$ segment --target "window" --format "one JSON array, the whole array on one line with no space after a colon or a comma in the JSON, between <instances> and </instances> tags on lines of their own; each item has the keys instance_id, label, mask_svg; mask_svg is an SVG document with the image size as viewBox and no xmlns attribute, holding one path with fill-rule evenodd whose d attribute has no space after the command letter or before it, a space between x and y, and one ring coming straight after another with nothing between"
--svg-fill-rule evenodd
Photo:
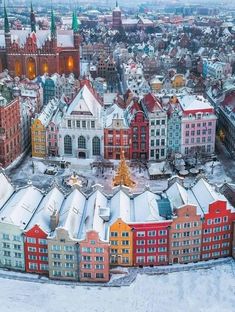
<instances>
[{"instance_id":1,"label":"window","mask_svg":"<svg viewBox=\"0 0 235 312\"><path fill-rule=\"evenodd\" d=\"M89 263L85 263L81 266L86 269L91 269L92 267L93 266Z\"/></svg>"},{"instance_id":2,"label":"window","mask_svg":"<svg viewBox=\"0 0 235 312\"><path fill-rule=\"evenodd\" d=\"M111 232L111 237L117 237L118 236L118 232Z\"/></svg>"},{"instance_id":3,"label":"window","mask_svg":"<svg viewBox=\"0 0 235 312\"><path fill-rule=\"evenodd\" d=\"M144 237L145 236L145 232L144 231L140 231L138 232L137 233L137 237Z\"/></svg>"},{"instance_id":4,"label":"window","mask_svg":"<svg viewBox=\"0 0 235 312\"><path fill-rule=\"evenodd\" d=\"M104 269L104 265L102 264L96 264L95 267L95 269L103 270Z\"/></svg>"},{"instance_id":5,"label":"window","mask_svg":"<svg viewBox=\"0 0 235 312\"><path fill-rule=\"evenodd\" d=\"M128 246L129 244L129 240L123 240L122 243L123 246Z\"/></svg>"},{"instance_id":6,"label":"window","mask_svg":"<svg viewBox=\"0 0 235 312\"><path fill-rule=\"evenodd\" d=\"M80 120L76 120L76 127L79 128L80 128Z\"/></svg>"},{"instance_id":7,"label":"window","mask_svg":"<svg viewBox=\"0 0 235 312\"><path fill-rule=\"evenodd\" d=\"M136 258L136 262L139 263L144 263L145 261L145 257L143 256L137 256Z\"/></svg>"},{"instance_id":8,"label":"window","mask_svg":"<svg viewBox=\"0 0 235 312\"><path fill-rule=\"evenodd\" d=\"M71 120L68 120L68 124L67 122L68 125L68 128L71 128Z\"/></svg>"},{"instance_id":9,"label":"window","mask_svg":"<svg viewBox=\"0 0 235 312\"><path fill-rule=\"evenodd\" d=\"M86 121L83 120L82 123L82 128L86 128Z\"/></svg>"},{"instance_id":10,"label":"window","mask_svg":"<svg viewBox=\"0 0 235 312\"><path fill-rule=\"evenodd\" d=\"M36 252L37 250L37 248L35 247L28 247L28 251L31 252Z\"/></svg>"},{"instance_id":11,"label":"window","mask_svg":"<svg viewBox=\"0 0 235 312\"><path fill-rule=\"evenodd\" d=\"M150 253L156 252L156 248L154 247L149 247L151 248L147 248L147 252Z\"/></svg>"},{"instance_id":12,"label":"window","mask_svg":"<svg viewBox=\"0 0 235 312\"><path fill-rule=\"evenodd\" d=\"M95 128L95 121L91 121L91 128Z\"/></svg>"},{"instance_id":13,"label":"window","mask_svg":"<svg viewBox=\"0 0 235 312\"><path fill-rule=\"evenodd\" d=\"M104 248L97 247L96 249L95 247L95 252L98 253L104 253Z\"/></svg>"},{"instance_id":14,"label":"window","mask_svg":"<svg viewBox=\"0 0 235 312\"><path fill-rule=\"evenodd\" d=\"M100 151L101 145L100 147L101 143L100 145L100 139L98 137L94 137L92 140L92 148L93 154L94 156L98 156L100 155Z\"/></svg>"},{"instance_id":15,"label":"window","mask_svg":"<svg viewBox=\"0 0 235 312\"><path fill-rule=\"evenodd\" d=\"M39 239L39 244L43 245L47 245L47 240L45 239Z\"/></svg>"},{"instance_id":16,"label":"window","mask_svg":"<svg viewBox=\"0 0 235 312\"><path fill-rule=\"evenodd\" d=\"M151 240L153 239L149 240L148 239L148 243L149 245L156 244L156 240Z\"/></svg>"},{"instance_id":17,"label":"window","mask_svg":"<svg viewBox=\"0 0 235 312\"><path fill-rule=\"evenodd\" d=\"M58 277L62 276L62 272L60 271L53 270L52 274L54 274L52 275Z\"/></svg>"},{"instance_id":18,"label":"window","mask_svg":"<svg viewBox=\"0 0 235 312\"><path fill-rule=\"evenodd\" d=\"M156 236L156 231L154 230L150 231L148 231L148 236Z\"/></svg>"},{"instance_id":19,"label":"window","mask_svg":"<svg viewBox=\"0 0 235 312\"><path fill-rule=\"evenodd\" d=\"M61 251L62 249L61 245L52 245L51 248L52 251Z\"/></svg>"},{"instance_id":20,"label":"window","mask_svg":"<svg viewBox=\"0 0 235 312\"><path fill-rule=\"evenodd\" d=\"M86 272L85 271L83 275L84 277L85 278L91 278L91 273ZM96 274L100 274L102 273L98 273Z\"/></svg>"},{"instance_id":21,"label":"window","mask_svg":"<svg viewBox=\"0 0 235 312\"><path fill-rule=\"evenodd\" d=\"M29 269L33 270L37 270L38 269L38 265L35 263L33 263L29 262Z\"/></svg>"},{"instance_id":22,"label":"window","mask_svg":"<svg viewBox=\"0 0 235 312\"><path fill-rule=\"evenodd\" d=\"M102 262L104 261L104 257L100 256L96 256L95 259L95 261Z\"/></svg>"},{"instance_id":23,"label":"window","mask_svg":"<svg viewBox=\"0 0 235 312\"><path fill-rule=\"evenodd\" d=\"M96 278L100 279L101 277L103 279L104 278L104 274L102 273L96 273Z\"/></svg>"},{"instance_id":24,"label":"window","mask_svg":"<svg viewBox=\"0 0 235 312\"><path fill-rule=\"evenodd\" d=\"M129 237L129 232L122 232L122 237Z\"/></svg>"},{"instance_id":25,"label":"window","mask_svg":"<svg viewBox=\"0 0 235 312\"><path fill-rule=\"evenodd\" d=\"M9 234L7 234L3 233L3 240L10 240Z\"/></svg>"},{"instance_id":26,"label":"window","mask_svg":"<svg viewBox=\"0 0 235 312\"><path fill-rule=\"evenodd\" d=\"M158 232L160 237L161 236L167 235L167 231L165 230L161 230Z\"/></svg>"},{"instance_id":27,"label":"window","mask_svg":"<svg viewBox=\"0 0 235 312\"><path fill-rule=\"evenodd\" d=\"M74 246L66 245L64 247L64 251L66 251L70 252L74 251Z\"/></svg>"},{"instance_id":28,"label":"window","mask_svg":"<svg viewBox=\"0 0 235 312\"><path fill-rule=\"evenodd\" d=\"M44 248L39 248L39 252L42 253L47 253L48 251L48 249Z\"/></svg>"},{"instance_id":29,"label":"window","mask_svg":"<svg viewBox=\"0 0 235 312\"><path fill-rule=\"evenodd\" d=\"M118 245L118 241L116 240L111 240L111 245L116 246Z\"/></svg>"},{"instance_id":30,"label":"window","mask_svg":"<svg viewBox=\"0 0 235 312\"><path fill-rule=\"evenodd\" d=\"M143 240L137 240L136 243L138 245L145 245L145 241Z\"/></svg>"},{"instance_id":31,"label":"window","mask_svg":"<svg viewBox=\"0 0 235 312\"><path fill-rule=\"evenodd\" d=\"M158 250L158 252L166 252L167 251L167 247L159 247Z\"/></svg>"},{"instance_id":32,"label":"window","mask_svg":"<svg viewBox=\"0 0 235 312\"><path fill-rule=\"evenodd\" d=\"M72 153L72 140L70 136L68 135L67 134L64 138L64 154L66 154L71 155Z\"/></svg>"},{"instance_id":33,"label":"window","mask_svg":"<svg viewBox=\"0 0 235 312\"><path fill-rule=\"evenodd\" d=\"M84 136L79 136L78 141L78 148L85 149L86 149L86 140Z\"/></svg>"},{"instance_id":34,"label":"window","mask_svg":"<svg viewBox=\"0 0 235 312\"><path fill-rule=\"evenodd\" d=\"M65 260L70 260L71 262L74 258L74 256L70 254L65 254Z\"/></svg>"}]
</instances>

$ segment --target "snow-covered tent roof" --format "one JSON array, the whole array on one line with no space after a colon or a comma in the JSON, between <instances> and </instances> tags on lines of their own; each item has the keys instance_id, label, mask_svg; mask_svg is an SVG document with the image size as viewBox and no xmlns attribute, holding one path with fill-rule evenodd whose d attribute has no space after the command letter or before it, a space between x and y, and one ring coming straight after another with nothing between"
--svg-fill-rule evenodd
<instances>
[{"instance_id":1,"label":"snow-covered tent roof","mask_svg":"<svg viewBox=\"0 0 235 312\"><path fill-rule=\"evenodd\" d=\"M121 188L113 195L113 196L110 201L111 215L111 217L109 223L110 225L115 222L118 218L120 218L125 222L130 222L131 220L131 200L129 195Z\"/></svg>"},{"instance_id":2,"label":"snow-covered tent roof","mask_svg":"<svg viewBox=\"0 0 235 312\"><path fill-rule=\"evenodd\" d=\"M87 231L92 230L97 231L101 240L105 240L105 220L108 220L110 212L110 208L108 206L108 200L106 196L99 190L94 191L89 197L87 201L87 206L84 223L82 225L81 231L79 231L78 236L79 239L84 237Z\"/></svg>"},{"instance_id":3,"label":"snow-covered tent roof","mask_svg":"<svg viewBox=\"0 0 235 312\"><path fill-rule=\"evenodd\" d=\"M0 188L0 209L2 208L5 203L10 197L14 192L14 188L13 187L3 172L0 172L0 183L1 187Z\"/></svg>"},{"instance_id":4,"label":"snow-covered tent roof","mask_svg":"<svg viewBox=\"0 0 235 312\"><path fill-rule=\"evenodd\" d=\"M158 208L157 199L161 198L157 195L148 190L145 190L144 192L138 195L134 198L134 208L132 221L136 222L140 222L157 221L162 220L162 217L160 217Z\"/></svg>"},{"instance_id":5,"label":"snow-covered tent roof","mask_svg":"<svg viewBox=\"0 0 235 312\"><path fill-rule=\"evenodd\" d=\"M80 191L78 189L74 189L69 195L64 202L60 212L58 228L62 228L68 231L70 238L77 238L77 236L82 219L85 207L86 202L86 198L84 194Z\"/></svg>"},{"instance_id":6,"label":"snow-covered tent roof","mask_svg":"<svg viewBox=\"0 0 235 312\"><path fill-rule=\"evenodd\" d=\"M59 211L64 200L64 195L57 187L53 187L45 197L44 197L35 213L30 222L26 228L26 230L28 230L32 228L35 224L39 225L42 230L47 233L51 232L50 225L50 217L53 213L55 211L59 212Z\"/></svg>"},{"instance_id":7,"label":"snow-covered tent roof","mask_svg":"<svg viewBox=\"0 0 235 312\"><path fill-rule=\"evenodd\" d=\"M28 223L32 217L43 197L43 194L34 186L31 185L26 187L22 188L15 193L6 204L0 213L0 222L12 224L18 226L22 229L25 229Z\"/></svg>"}]
</instances>

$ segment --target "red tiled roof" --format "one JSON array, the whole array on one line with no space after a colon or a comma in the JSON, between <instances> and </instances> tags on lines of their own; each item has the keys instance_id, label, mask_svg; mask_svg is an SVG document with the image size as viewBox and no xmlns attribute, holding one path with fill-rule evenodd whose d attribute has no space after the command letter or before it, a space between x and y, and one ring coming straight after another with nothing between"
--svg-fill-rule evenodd
<instances>
[{"instance_id":1,"label":"red tiled roof","mask_svg":"<svg viewBox=\"0 0 235 312\"><path fill-rule=\"evenodd\" d=\"M149 112L153 112L157 110L162 110L162 106L161 104L155 96L151 93L150 93L146 95L145 95L143 99L143 102Z\"/></svg>"}]
</instances>

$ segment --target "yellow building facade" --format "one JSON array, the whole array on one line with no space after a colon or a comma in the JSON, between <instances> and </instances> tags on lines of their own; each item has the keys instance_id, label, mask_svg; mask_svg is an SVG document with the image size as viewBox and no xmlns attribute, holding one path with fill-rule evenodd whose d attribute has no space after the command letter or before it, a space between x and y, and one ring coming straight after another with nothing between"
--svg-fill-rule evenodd
<instances>
[{"instance_id":1,"label":"yellow building facade","mask_svg":"<svg viewBox=\"0 0 235 312\"><path fill-rule=\"evenodd\" d=\"M31 139L32 153L32 157L45 157L46 155L46 130L44 126L39 119L35 119L31 127Z\"/></svg>"},{"instance_id":2,"label":"yellow building facade","mask_svg":"<svg viewBox=\"0 0 235 312\"><path fill-rule=\"evenodd\" d=\"M177 74L172 78L171 83L173 88L180 88L185 86L185 79L184 75L180 74Z\"/></svg>"},{"instance_id":3,"label":"yellow building facade","mask_svg":"<svg viewBox=\"0 0 235 312\"><path fill-rule=\"evenodd\" d=\"M133 234L130 226L123 221L123 220L119 218L110 226L110 230L109 237L111 247L110 248L110 264L112 265L127 266L132 266L133 264Z\"/></svg>"}]
</instances>

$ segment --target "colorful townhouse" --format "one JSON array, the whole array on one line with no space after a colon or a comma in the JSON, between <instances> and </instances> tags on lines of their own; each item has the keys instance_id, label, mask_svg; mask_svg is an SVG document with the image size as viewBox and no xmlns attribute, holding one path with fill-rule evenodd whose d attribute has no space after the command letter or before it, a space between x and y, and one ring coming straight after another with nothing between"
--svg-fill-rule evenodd
<instances>
[{"instance_id":1,"label":"colorful townhouse","mask_svg":"<svg viewBox=\"0 0 235 312\"><path fill-rule=\"evenodd\" d=\"M55 231L51 232L48 236L48 255L49 273L49 277L53 279L70 280L77 281L79 277L79 251L78 234L80 225L85 207L86 198L84 194L79 191L78 189L74 189L66 198L63 203L62 207L59 214L58 222L55 227Z\"/></svg>"},{"instance_id":2,"label":"colorful townhouse","mask_svg":"<svg viewBox=\"0 0 235 312\"><path fill-rule=\"evenodd\" d=\"M130 134L130 129L126 119L124 115L125 111L116 103L111 106L111 107L107 109L104 119L104 158L109 159L121 159L121 152L124 151L125 159L130 159L130 145L131 141Z\"/></svg>"},{"instance_id":3,"label":"colorful townhouse","mask_svg":"<svg viewBox=\"0 0 235 312\"><path fill-rule=\"evenodd\" d=\"M108 224L108 228L110 245L110 264L113 266L121 265L122 266L133 266L133 236L132 227L128 224L131 220L131 200L127 189L123 187L118 187L115 193L110 200L110 208L111 212L110 217Z\"/></svg>"},{"instance_id":4,"label":"colorful townhouse","mask_svg":"<svg viewBox=\"0 0 235 312\"><path fill-rule=\"evenodd\" d=\"M55 186L48 192L39 205L29 223L25 229L24 234L24 246L25 264L25 268L26 272L41 274L48 274L48 255L47 236L53 231L57 225L57 220L59 217L59 211L64 200L64 194Z\"/></svg>"},{"instance_id":5,"label":"colorful townhouse","mask_svg":"<svg viewBox=\"0 0 235 312\"><path fill-rule=\"evenodd\" d=\"M9 101L0 94L0 166L6 167L12 163L20 154L22 152L21 145L21 129L20 108L19 99L17 98Z\"/></svg>"},{"instance_id":6,"label":"colorful townhouse","mask_svg":"<svg viewBox=\"0 0 235 312\"><path fill-rule=\"evenodd\" d=\"M109 242L107 238L107 233L106 224L110 217L110 208L108 204L108 199L97 187L89 197L86 204L85 218L85 222L81 224L78 235L79 243L79 281L96 282L105 282L109 281L109 270L110 266L109 261L110 246Z\"/></svg>"},{"instance_id":7,"label":"colorful townhouse","mask_svg":"<svg viewBox=\"0 0 235 312\"><path fill-rule=\"evenodd\" d=\"M137 160L149 160L149 122L147 116L144 111L141 105L138 101L134 99L127 108L125 112L125 116L129 125L130 129L130 159Z\"/></svg>"},{"instance_id":8,"label":"colorful townhouse","mask_svg":"<svg viewBox=\"0 0 235 312\"><path fill-rule=\"evenodd\" d=\"M223 195L216 192L205 180L201 179L192 187L192 191L194 195L197 199L198 204L203 213L202 228L202 245L201 258L202 260L223 257L232 255L232 224L235 219L235 212L233 207L229 203Z\"/></svg>"},{"instance_id":9,"label":"colorful townhouse","mask_svg":"<svg viewBox=\"0 0 235 312\"><path fill-rule=\"evenodd\" d=\"M196 200L191 196L190 198L190 192L185 190L185 188L181 185L180 180L174 183L166 190L166 194L172 205L173 212L172 221L169 238L169 264L177 263L181 263L196 262L200 260L201 253L202 235L202 226L201 211L197 209Z\"/></svg>"},{"instance_id":10,"label":"colorful townhouse","mask_svg":"<svg viewBox=\"0 0 235 312\"><path fill-rule=\"evenodd\" d=\"M168 264L168 254L169 236L169 232L172 220L167 220L159 214L158 200L160 200L160 196L153 193L147 189L142 193L137 195L133 198L132 213L131 223L128 224L131 228L133 235L133 266L149 266L164 265Z\"/></svg>"},{"instance_id":11,"label":"colorful townhouse","mask_svg":"<svg viewBox=\"0 0 235 312\"><path fill-rule=\"evenodd\" d=\"M25 269L24 242L23 237L23 233L43 197L43 195L38 189L31 185L21 188L15 192L4 205L0 212L0 266L11 269L24 271Z\"/></svg>"},{"instance_id":12,"label":"colorful townhouse","mask_svg":"<svg viewBox=\"0 0 235 312\"><path fill-rule=\"evenodd\" d=\"M202 96L186 95L178 98L182 111L181 128L181 153L184 155L195 155L203 153L210 154L214 153L215 146L216 124L217 118L215 114L214 109L206 99Z\"/></svg>"},{"instance_id":13,"label":"colorful townhouse","mask_svg":"<svg viewBox=\"0 0 235 312\"><path fill-rule=\"evenodd\" d=\"M155 160L159 161L165 159L167 154L167 113L160 102L155 96L154 94L150 93L143 97L142 102L143 108L149 120L149 160Z\"/></svg>"},{"instance_id":14,"label":"colorful townhouse","mask_svg":"<svg viewBox=\"0 0 235 312\"><path fill-rule=\"evenodd\" d=\"M181 151L181 125L182 113L177 98L173 98L169 103L168 111L167 112L168 116L167 129L167 153L168 155L178 153L182 152Z\"/></svg>"},{"instance_id":15,"label":"colorful townhouse","mask_svg":"<svg viewBox=\"0 0 235 312\"><path fill-rule=\"evenodd\" d=\"M35 157L45 157L47 154L46 128L48 125L53 115L56 111L58 107L59 103L59 100L52 99L46 106L45 106L43 110L39 115L32 123L31 130L31 134L32 156Z\"/></svg>"}]
</instances>

